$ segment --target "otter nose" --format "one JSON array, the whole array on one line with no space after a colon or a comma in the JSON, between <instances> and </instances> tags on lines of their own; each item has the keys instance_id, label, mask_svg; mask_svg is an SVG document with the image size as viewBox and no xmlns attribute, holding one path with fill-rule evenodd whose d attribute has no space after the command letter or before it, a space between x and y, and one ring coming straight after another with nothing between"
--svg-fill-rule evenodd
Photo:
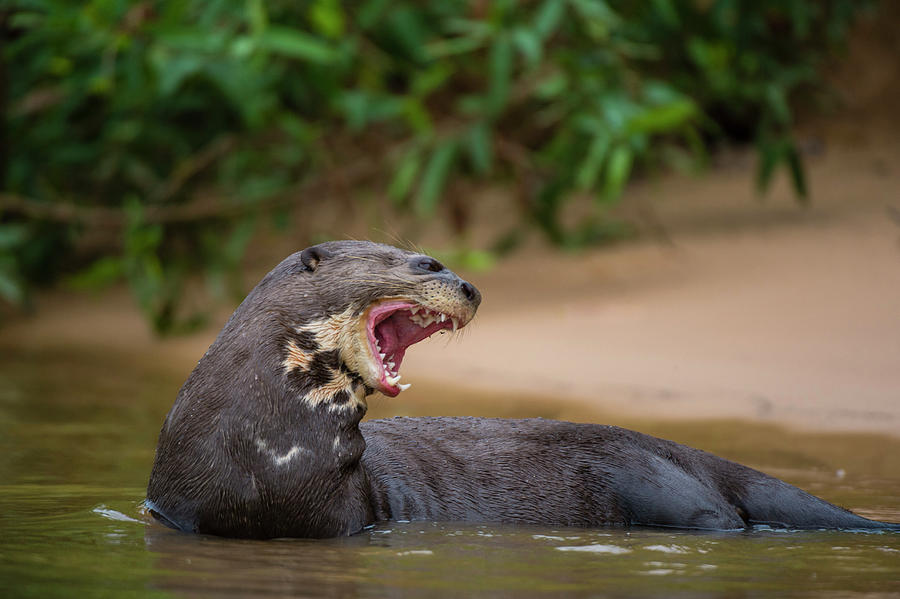
<instances>
[{"instance_id":1,"label":"otter nose","mask_svg":"<svg viewBox=\"0 0 900 599\"><path fill-rule=\"evenodd\" d=\"M481 295L479 291L471 284L466 281L461 281L461 290L466 299L477 307L480 303L481 299Z\"/></svg>"}]
</instances>

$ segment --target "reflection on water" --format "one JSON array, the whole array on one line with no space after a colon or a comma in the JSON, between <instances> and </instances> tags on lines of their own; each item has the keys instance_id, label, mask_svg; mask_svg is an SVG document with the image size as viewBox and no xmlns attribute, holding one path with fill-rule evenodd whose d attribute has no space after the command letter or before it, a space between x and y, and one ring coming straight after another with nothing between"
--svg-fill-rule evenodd
<instances>
[{"instance_id":1,"label":"reflection on water","mask_svg":"<svg viewBox=\"0 0 900 599\"><path fill-rule=\"evenodd\" d=\"M140 509L159 426L184 373L161 372L146 364L130 364L113 356L72 354L5 356L0 364L0 592L1 596L82 597L135 595L155 597L244 596L311 596L372 597L412 595L516 597L553 594L727 595L778 591L815 596L900 592L900 534L764 531L738 533L703 533L650 529L606 529L594 530L443 523L385 523L350 538L327 540L240 541L185 535L148 522ZM786 434L778 428L744 423L641 423L640 428L746 461L869 516L900 521L900 440L872 435ZM447 404L445 413L555 416L556 402L531 400L516 410L482 402ZM416 407L394 404L408 413ZM434 405L424 405L422 412L434 412ZM375 410L385 416L385 401ZM567 418L591 419L588 413Z\"/></svg>"},{"instance_id":2,"label":"reflection on water","mask_svg":"<svg viewBox=\"0 0 900 599\"><path fill-rule=\"evenodd\" d=\"M215 539L185 539L183 535L155 528L147 530L147 547L158 556L157 567L171 574L157 578L155 585L184 594L313 594L373 597L427 590L429 595L478 594L516 597L562 591L608 591L668 594L674 591L758 590L793 589L824 591L837 588L865 592L888 588L896 579L899 554L897 535L882 534L757 532L741 534L705 534L650 530L613 530L551 529L439 523L383 524L353 538L325 541L234 542Z\"/></svg>"}]
</instances>

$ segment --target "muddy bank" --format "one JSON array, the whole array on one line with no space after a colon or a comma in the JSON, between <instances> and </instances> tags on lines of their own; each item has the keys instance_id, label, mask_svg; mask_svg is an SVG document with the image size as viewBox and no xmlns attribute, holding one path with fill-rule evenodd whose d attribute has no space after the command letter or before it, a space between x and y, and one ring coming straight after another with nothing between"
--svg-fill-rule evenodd
<instances>
[{"instance_id":1,"label":"muddy bank","mask_svg":"<svg viewBox=\"0 0 900 599\"><path fill-rule=\"evenodd\" d=\"M414 382L418 376L453 383L587 402L619 414L673 418L738 418L779 422L812 429L869 430L900 434L900 228L891 216L900 203L900 151L886 146L851 148L812 159L810 173L815 202L807 209L798 208L786 187L779 188L761 204L746 183L753 164L739 162L720 168L706 178L695 180L674 177L632 189L632 204L645 204L667 236L573 257L541 252L518 256L495 272L475 278L486 296L481 312L463 341L448 344L437 341L409 354L406 379Z\"/></svg>"}]
</instances>

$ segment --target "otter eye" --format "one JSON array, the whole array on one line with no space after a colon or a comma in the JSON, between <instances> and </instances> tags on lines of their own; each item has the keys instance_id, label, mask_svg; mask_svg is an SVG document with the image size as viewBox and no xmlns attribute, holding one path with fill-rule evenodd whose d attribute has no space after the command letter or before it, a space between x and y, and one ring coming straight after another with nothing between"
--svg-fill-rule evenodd
<instances>
[{"instance_id":1,"label":"otter eye","mask_svg":"<svg viewBox=\"0 0 900 599\"><path fill-rule=\"evenodd\" d=\"M438 261L431 258L425 258L417 262L417 266L421 269L431 272L439 272L444 270L444 266Z\"/></svg>"}]
</instances>

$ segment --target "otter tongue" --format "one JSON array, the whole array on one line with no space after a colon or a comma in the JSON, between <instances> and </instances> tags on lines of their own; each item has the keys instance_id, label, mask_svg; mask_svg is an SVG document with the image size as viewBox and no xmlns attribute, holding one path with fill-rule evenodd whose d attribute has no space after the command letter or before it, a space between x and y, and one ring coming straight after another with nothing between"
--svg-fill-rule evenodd
<instances>
[{"instance_id":1,"label":"otter tongue","mask_svg":"<svg viewBox=\"0 0 900 599\"><path fill-rule=\"evenodd\" d=\"M431 327L423 328L409 319L409 313L405 311L398 311L380 323L375 330L382 352L395 363L395 372L399 371L400 364L405 354L405 350L411 345L424 339L434 332Z\"/></svg>"}]
</instances>

